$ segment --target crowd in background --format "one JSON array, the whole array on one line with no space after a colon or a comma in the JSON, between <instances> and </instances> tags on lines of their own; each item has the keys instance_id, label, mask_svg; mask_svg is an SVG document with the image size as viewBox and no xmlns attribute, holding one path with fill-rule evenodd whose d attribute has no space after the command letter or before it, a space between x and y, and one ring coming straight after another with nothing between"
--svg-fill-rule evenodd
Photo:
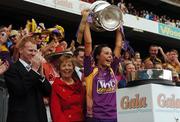
<instances>
[{"instance_id":1,"label":"crowd in background","mask_svg":"<svg viewBox=\"0 0 180 122\"><path fill-rule=\"evenodd\" d=\"M38 49L38 51L42 53L42 57L46 58L49 54L57 52L66 51L72 51L72 54L76 49L77 48L79 51L79 47L82 48L83 50L84 46L80 45L77 47L75 47L75 43L78 43L73 40L72 41L70 45L68 45L66 39L65 41L64 32L64 28L58 25L55 26L51 28L46 29L43 23L36 24L34 28L33 25L32 26L34 19L32 19L32 23L28 21L26 26L25 28L20 30L16 30L12 29L12 24L8 27L4 26L1 26L0 30L1 34L0 42L1 42L0 48L1 52L0 53L1 65L5 63L6 64L12 64L12 63L17 61L19 55L18 52L18 47L21 42L20 40L25 36L28 35L35 37L36 44ZM137 54L139 59L140 58L142 62L141 63L141 68L144 69L144 64L146 60L141 59L140 55L142 53L138 52L133 53L127 47L126 49L122 49L122 61L123 65L125 63L126 65L126 61L130 61L134 64L136 64L136 58ZM168 63L166 62L172 63L172 60L175 60L175 59L171 59L171 55L170 57L169 55L171 51L164 53L162 48L159 46L154 45L154 49L156 54L155 58L158 53L162 54L162 59L164 60L159 63ZM178 51L174 51L176 54L176 62L177 60L178 62ZM151 55L151 47L149 50ZM50 81L52 80L48 78ZM154 61L153 64L155 64ZM178 63L177 61L177 65L178 65ZM179 71L176 72L179 73Z\"/></svg>"},{"instance_id":2,"label":"crowd in background","mask_svg":"<svg viewBox=\"0 0 180 122\"><path fill-rule=\"evenodd\" d=\"M160 15L157 14L152 12L153 11L143 10L138 9L131 4L133 3L127 3L126 5L127 9L127 13L130 14L140 17L150 20L155 21L169 25L175 27L180 28L180 20L176 19L173 19L165 15L160 16Z\"/></svg>"},{"instance_id":3,"label":"crowd in background","mask_svg":"<svg viewBox=\"0 0 180 122\"><path fill-rule=\"evenodd\" d=\"M175 18L168 17L168 16L164 14L165 15L160 15L155 13L155 12L147 10L147 9L138 8L138 6L134 6L133 3L127 2L124 0L104 0L112 4L114 4L118 6L122 11L124 13L135 15L135 16L144 18L150 20L162 23L175 27L180 28L180 20L179 20ZM95 0L83 0L83 1L91 3L95 2Z\"/></svg>"},{"instance_id":4,"label":"crowd in background","mask_svg":"<svg viewBox=\"0 0 180 122\"><path fill-rule=\"evenodd\" d=\"M14 29L12 25L0 27L0 74L5 74L5 78L10 96L8 119L8 121L19 120L27 121L31 120L34 121L39 119L37 115L41 117L42 122L46 121L43 107L44 103L48 112L49 108L48 105L50 105L50 111L47 113L50 121L52 116L53 122L85 121L86 113L88 117L87 122L94 122L109 119L109 118L114 122L116 121L116 112L115 99L116 85L120 88L125 88L128 81L128 75L133 72L146 69L167 69L172 71L174 82L179 82L180 67L180 63L178 59L178 51L174 49L164 52L160 46L154 45L149 45L149 53L146 58L141 58L141 52L136 52L132 54L129 49L123 50L124 42L124 35L123 30L116 29L115 49L111 50L107 45L98 45L93 48L89 25L86 23L84 35L85 45L74 46L76 42L72 40L71 44L68 46L65 36L65 30L61 25L56 25L51 28L46 28L44 24L42 23L37 24L33 18L32 20L28 21L24 29ZM19 110L20 106L28 113L24 117L23 111ZM40 110L35 107L39 102L42 108ZM52 91L50 89L48 82L52 85ZM91 82L97 82L96 86ZM88 99L88 103L85 104L86 99ZM162 57L157 57L159 53ZM29 102L28 100L34 100L33 102ZM36 98L38 99L38 103L36 103ZM22 70L17 66L21 66ZM16 82L12 79L16 78ZM37 109L29 109L34 107ZM131 9L128 9L130 14ZM20 85L15 84L20 82ZM43 104L41 99L41 98L43 98ZM26 95L29 97L24 97Z\"/></svg>"}]
</instances>

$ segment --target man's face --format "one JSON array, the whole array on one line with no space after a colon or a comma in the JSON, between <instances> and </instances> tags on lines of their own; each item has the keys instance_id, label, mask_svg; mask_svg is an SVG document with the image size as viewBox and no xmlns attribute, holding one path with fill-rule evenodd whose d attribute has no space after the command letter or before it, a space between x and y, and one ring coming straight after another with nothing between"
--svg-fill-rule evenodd
<instances>
[{"instance_id":1,"label":"man's face","mask_svg":"<svg viewBox=\"0 0 180 122\"><path fill-rule=\"evenodd\" d=\"M17 35L13 35L12 37L11 35L11 40L15 45L17 42Z\"/></svg>"},{"instance_id":2,"label":"man's face","mask_svg":"<svg viewBox=\"0 0 180 122\"><path fill-rule=\"evenodd\" d=\"M20 48L20 52L19 50L20 54L20 58L26 62L26 63L30 64L32 59L36 54L37 52L37 48L36 44L34 44L30 42L26 42L24 46L25 47Z\"/></svg>"},{"instance_id":3,"label":"man's face","mask_svg":"<svg viewBox=\"0 0 180 122\"><path fill-rule=\"evenodd\" d=\"M173 61L177 59L178 57L178 55L173 51L171 51L169 55L170 55L170 60Z\"/></svg>"},{"instance_id":4,"label":"man's face","mask_svg":"<svg viewBox=\"0 0 180 122\"><path fill-rule=\"evenodd\" d=\"M79 51L79 53L77 57L76 58L77 62L82 66L83 66L84 60L84 51Z\"/></svg>"},{"instance_id":5,"label":"man's face","mask_svg":"<svg viewBox=\"0 0 180 122\"><path fill-rule=\"evenodd\" d=\"M158 53L158 48L155 46L151 46L149 50L150 56L152 57L156 57Z\"/></svg>"}]
</instances>

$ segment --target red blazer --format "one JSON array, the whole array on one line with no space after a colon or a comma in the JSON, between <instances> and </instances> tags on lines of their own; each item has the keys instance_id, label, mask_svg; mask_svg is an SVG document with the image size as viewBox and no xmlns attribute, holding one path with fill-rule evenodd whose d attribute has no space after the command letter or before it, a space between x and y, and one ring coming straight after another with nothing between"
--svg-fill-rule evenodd
<instances>
[{"instance_id":1,"label":"red blazer","mask_svg":"<svg viewBox=\"0 0 180 122\"><path fill-rule=\"evenodd\" d=\"M51 114L53 122L65 122L80 121L84 121L83 106L84 105L85 91L83 87L81 82L79 81L72 85L68 85L64 82L59 79L61 78L56 78L52 86L52 92L50 104Z\"/></svg>"}]
</instances>

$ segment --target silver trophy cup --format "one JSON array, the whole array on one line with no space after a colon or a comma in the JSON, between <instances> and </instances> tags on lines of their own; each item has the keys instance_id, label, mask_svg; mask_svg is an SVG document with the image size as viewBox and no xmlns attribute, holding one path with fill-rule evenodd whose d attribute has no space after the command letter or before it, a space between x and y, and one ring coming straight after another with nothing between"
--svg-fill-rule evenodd
<instances>
[{"instance_id":1,"label":"silver trophy cup","mask_svg":"<svg viewBox=\"0 0 180 122\"><path fill-rule=\"evenodd\" d=\"M122 17L123 19L121 9L114 5L112 5L109 3L105 1L97 1L93 3L90 7L90 14L92 18L92 22L90 24L91 29L97 32L109 31L113 31L120 27L121 26L123 22Z\"/></svg>"}]
</instances>

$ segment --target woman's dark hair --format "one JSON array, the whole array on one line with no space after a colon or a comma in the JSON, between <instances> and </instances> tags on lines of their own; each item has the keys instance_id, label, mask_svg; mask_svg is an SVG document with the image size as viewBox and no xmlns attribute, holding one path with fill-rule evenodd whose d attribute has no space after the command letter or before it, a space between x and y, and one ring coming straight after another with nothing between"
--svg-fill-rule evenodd
<instances>
[{"instance_id":1,"label":"woman's dark hair","mask_svg":"<svg viewBox=\"0 0 180 122\"><path fill-rule=\"evenodd\" d=\"M97 58L98 54L99 56L102 50L102 48L106 47L110 47L109 46L105 44L100 44L102 45L98 45L98 46L94 48L93 54L94 62L95 60L95 65L97 65L98 59Z\"/></svg>"}]
</instances>

